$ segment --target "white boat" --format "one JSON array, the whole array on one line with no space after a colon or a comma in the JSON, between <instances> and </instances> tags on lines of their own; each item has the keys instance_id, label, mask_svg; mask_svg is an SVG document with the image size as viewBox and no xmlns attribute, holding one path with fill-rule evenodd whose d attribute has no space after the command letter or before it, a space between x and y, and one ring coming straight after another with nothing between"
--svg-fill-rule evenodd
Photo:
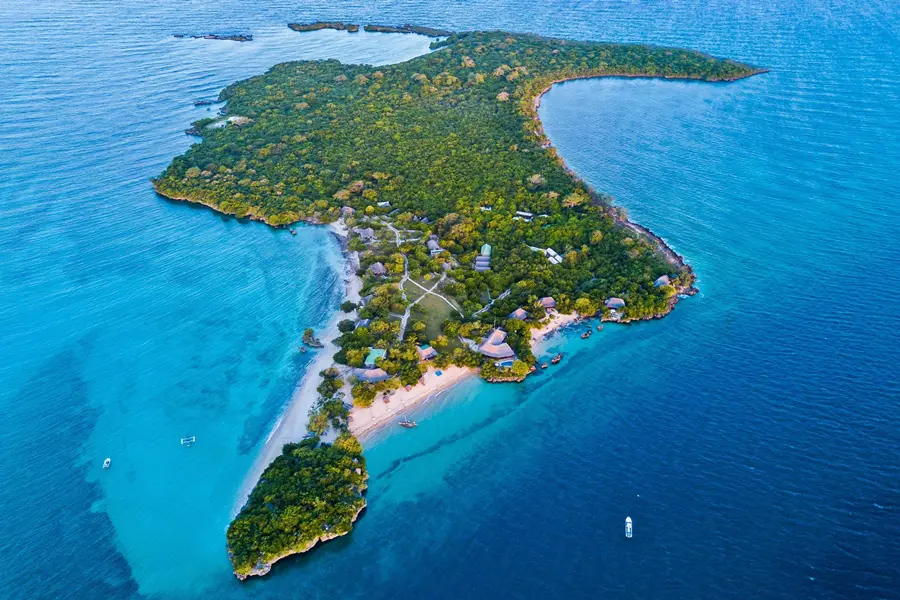
<instances>
[{"instance_id":1,"label":"white boat","mask_svg":"<svg viewBox=\"0 0 900 600\"><path fill-rule=\"evenodd\" d=\"M181 438L181 444L189 446L193 444L196 440L196 436L188 436L190 437L185 437Z\"/></svg>"},{"instance_id":2,"label":"white boat","mask_svg":"<svg viewBox=\"0 0 900 600\"><path fill-rule=\"evenodd\" d=\"M111 459L107 457L104 461L103 464L103 469L107 469L109 468L111 463Z\"/></svg>"},{"instance_id":3,"label":"white boat","mask_svg":"<svg viewBox=\"0 0 900 600\"><path fill-rule=\"evenodd\" d=\"M626 517L625 524L625 532L626 538L632 538L632 521L630 517Z\"/></svg>"}]
</instances>

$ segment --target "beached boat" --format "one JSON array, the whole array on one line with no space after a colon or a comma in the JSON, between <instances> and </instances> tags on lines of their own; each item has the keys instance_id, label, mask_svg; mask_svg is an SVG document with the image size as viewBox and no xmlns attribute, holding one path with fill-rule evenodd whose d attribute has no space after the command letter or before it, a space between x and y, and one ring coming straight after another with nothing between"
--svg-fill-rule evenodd
<instances>
[{"instance_id":1,"label":"beached boat","mask_svg":"<svg viewBox=\"0 0 900 600\"><path fill-rule=\"evenodd\" d=\"M110 458L106 458L103 463L103 469L107 469L109 468L111 464L111 460Z\"/></svg>"},{"instance_id":2,"label":"beached boat","mask_svg":"<svg viewBox=\"0 0 900 600\"><path fill-rule=\"evenodd\" d=\"M552 364L556 364L560 362L563 356L562 353L560 353L555 356L554 357L551 361Z\"/></svg>"},{"instance_id":3,"label":"beached boat","mask_svg":"<svg viewBox=\"0 0 900 600\"><path fill-rule=\"evenodd\" d=\"M630 517L626 517L625 526L625 532L626 538L632 538L632 521Z\"/></svg>"},{"instance_id":4,"label":"beached boat","mask_svg":"<svg viewBox=\"0 0 900 600\"><path fill-rule=\"evenodd\" d=\"M398 423L403 427L408 428L413 428L417 426L417 422L415 421L411 421L407 419L402 420Z\"/></svg>"},{"instance_id":5,"label":"beached boat","mask_svg":"<svg viewBox=\"0 0 900 600\"><path fill-rule=\"evenodd\" d=\"M194 436L187 436L189 437L185 437L181 438L181 444L183 445L190 446L196 441L196 437Z\"/></svg>"}]
</instances>

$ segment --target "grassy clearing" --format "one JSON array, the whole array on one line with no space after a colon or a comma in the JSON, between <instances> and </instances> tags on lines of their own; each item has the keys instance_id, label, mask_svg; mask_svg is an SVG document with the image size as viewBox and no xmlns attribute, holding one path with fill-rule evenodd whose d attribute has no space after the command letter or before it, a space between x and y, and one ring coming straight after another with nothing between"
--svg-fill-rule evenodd
<instances>
[{"instance_id":1,"label":"grassy clearing","mask_svg":"<svg viewBox=\"0 0 900 600\"><path fill-rule=\"evenodd\" d=\"M450 306L440 298L428 293L416 306L418 313L425 313L418 318L424 318L426 325L426 333L429 339L434 339L441 334L441 326L444 321L456 314Z\"/></svg>"},{"instance_id":2,"label":"grassy clearing","mask_svg":"<svg viewBox=\"0 0 900 600\"><path fill-rule=\"evenodd\" d=\"M410 302L414 302L424 295L425 293L421 288L415 285L409 281L403 282L403 290L405 291L406 295Z\"/></svg>"}]
</instances>

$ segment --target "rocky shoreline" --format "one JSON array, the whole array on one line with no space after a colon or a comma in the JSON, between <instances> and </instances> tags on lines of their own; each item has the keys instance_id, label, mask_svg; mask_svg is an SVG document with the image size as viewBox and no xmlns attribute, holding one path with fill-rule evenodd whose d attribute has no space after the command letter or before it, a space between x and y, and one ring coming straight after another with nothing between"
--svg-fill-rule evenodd
<instances>
[{"instance_id":1,"label":"rocky shoreline","mask_svg":"<svg viewBox=\"0 0 900 600\"><path fill-rule=\"evenodd\" d=\"M367 24L362 27L364 31L372 33L389 33L416 34L431 37L447 37L453 32L441 29L405 24L396 26L372 24ZM360 25L337 21L333 22L317 21L310 23L288 23L289 28L298 32L308 32L329 29L354 33L360 31Z\"/></svg>"},{"instance_id":2,"label":"rocky shoreline","mask_svg":"<svg viewBox=\"0 0 900 600\"><path fill-rule=\"evenodd\" d=\"M677 294L669 301L668 308L664 313L660 313L637 320L648 320L662 318L671 312L678 301L680 295L693 296L699 291L693 284L696 279L692 267L659 236L647 227L631 221L621 216L617 208L610 203L611 198L599 193L568 166L564 159L553 148L552 143L544 132L538 113L542 97L556 84L581 79L595 79L611 77L707 81L711 83L723 82L731 82L768 72L768 69L758 69L744 76L711 80L687 77L674 77L621 73L617 74L589 74L572 76L551 81L529 102L525 98L526 115L530 112L530 116L536 125L533 133L541 147L553 152L560 166L572 177L583 185L590 195L593 203L604 208L618 225L632 230L639 236L647 239L656 246L657 250L667 261L681 272L690 273L690 285L677 288ZM626 319L618 322L629 323L633 319Z\"/></svg>"},{"instance_id":3,"label":"rocky shoreline","mask_svg":"<svg viewBox=\"0 0 900 600\"><path fill-rule=\"evenodd\" d=\"M304 553L312 549L317 545L343 536L349 534L352 530L352 526L347 531L339 533L330 533L323 534L305 545L285 552L267 561L258 563L249 573L240 573L234 572L235 575L241 582L253 576L263 576L268 574L271 570L274 564L283 559L293 555ZM356 513L351 520L351 525L355 522L366 508L367 504L364 499L363 504ZM229 549L229 560L231 557L231 552ZM361 492L364 498L364 489Z\"/></svg>"},{"instance_id":4,"label":"rocky shoreline","mask_svg":"<svg viewBox=\"0 0 900 600\"><path fill-rule=\"evenodd\" d=\"M339 21L331 22L317 21L310 23L288 23L288 27L293 31L304 32L316 31L326 29L332 29L342 31L347 31L351 33L359 32L360 26L356 24L345 23Z\"/></svg>"}]
</instances>

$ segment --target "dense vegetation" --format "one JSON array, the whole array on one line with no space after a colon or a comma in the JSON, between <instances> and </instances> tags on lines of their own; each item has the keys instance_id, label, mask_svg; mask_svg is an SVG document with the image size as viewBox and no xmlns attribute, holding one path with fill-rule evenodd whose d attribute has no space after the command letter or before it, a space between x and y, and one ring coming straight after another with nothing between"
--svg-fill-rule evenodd
<instances>
[{"instance_id":1,"label":"dense vegetation","mask_svg":"<svg viewBox=\"0 0 900 600\"><path fill-rule=\"evenodd\" d=\"M329 222L339 218L342 206L356 209L348 224L374 228L377 241L352 239L350 249L361 251L361 273L377 262L385 266L385 276L366 275L364 293L373 296L358 312L371 323L356 329L343 325L338 361L358 368L372 347L390 350L379 366L396 378L384 383L354 385L355 400L364 406L383 390L417 381L422 370L414 346L428 341L440 352L435 364L482 365L481 359L460 338L477 341L492 325L504 325L520 360L513 369L517 374L535 362L527 343L529 331L545 314L536 301L543 296L555 297L560 312L598 313L610 296L625 299L624 319L641 319L663 314L671 308L674 294L694 281L690 268L668 262L648 236L623 225L624 213L571 174L546 140L536 117L536 98L555 81L602 75L651 76L723 81L749 76L758 71L746 65L680 49L567 41L499 32L454 34L432 44L435 52L394 66L346 65L334 60L284 63L259 76L230 86L221 93L231 115L249 118L220 128L200 128L204 141L174 160L154 185L165 196L201 202L228 214L261 219L277 227L298 221ZM399 286L407 260L409 277L424 286L443 274L439 289L452 305L422 302L413 307L404 332L398 318L422 292L415 287ZM472 264L485 242L494 248L489 271L477 272ZM436 236L443 251L431 254L423 244L430 234ZM506 318L518 306L530 311L525 323ZM535 249L552 248L562 259L557 265ZM390 224L404 231L405 241L398 248ZM482 313L477 312L508 289L509 295ZM652 285L663 274L671 276L672 285ZM484 364L486 374L494 376L494 364ZM522 219L517 210L534 214Z\"/></svg>"},{"instance_id":2,"label":"dense vegetation","mask_svg":"<svg viewBox=\"0 0 900 600\"><path fill-rule=\"evenodd\" d=\"M254 573L265 573L274 561L290 553L305 551L321 539L328 539L349 532L356 517L365 506L364 493L367 476L361 445L357 439L348 433L343 433L331 444L320 444L318 438L307 439L298 444L285 444L282 454L267 467L240 513L230 525L227 532L228 549L235 573L242 578Z\"/></svg>"}]
</instances>

